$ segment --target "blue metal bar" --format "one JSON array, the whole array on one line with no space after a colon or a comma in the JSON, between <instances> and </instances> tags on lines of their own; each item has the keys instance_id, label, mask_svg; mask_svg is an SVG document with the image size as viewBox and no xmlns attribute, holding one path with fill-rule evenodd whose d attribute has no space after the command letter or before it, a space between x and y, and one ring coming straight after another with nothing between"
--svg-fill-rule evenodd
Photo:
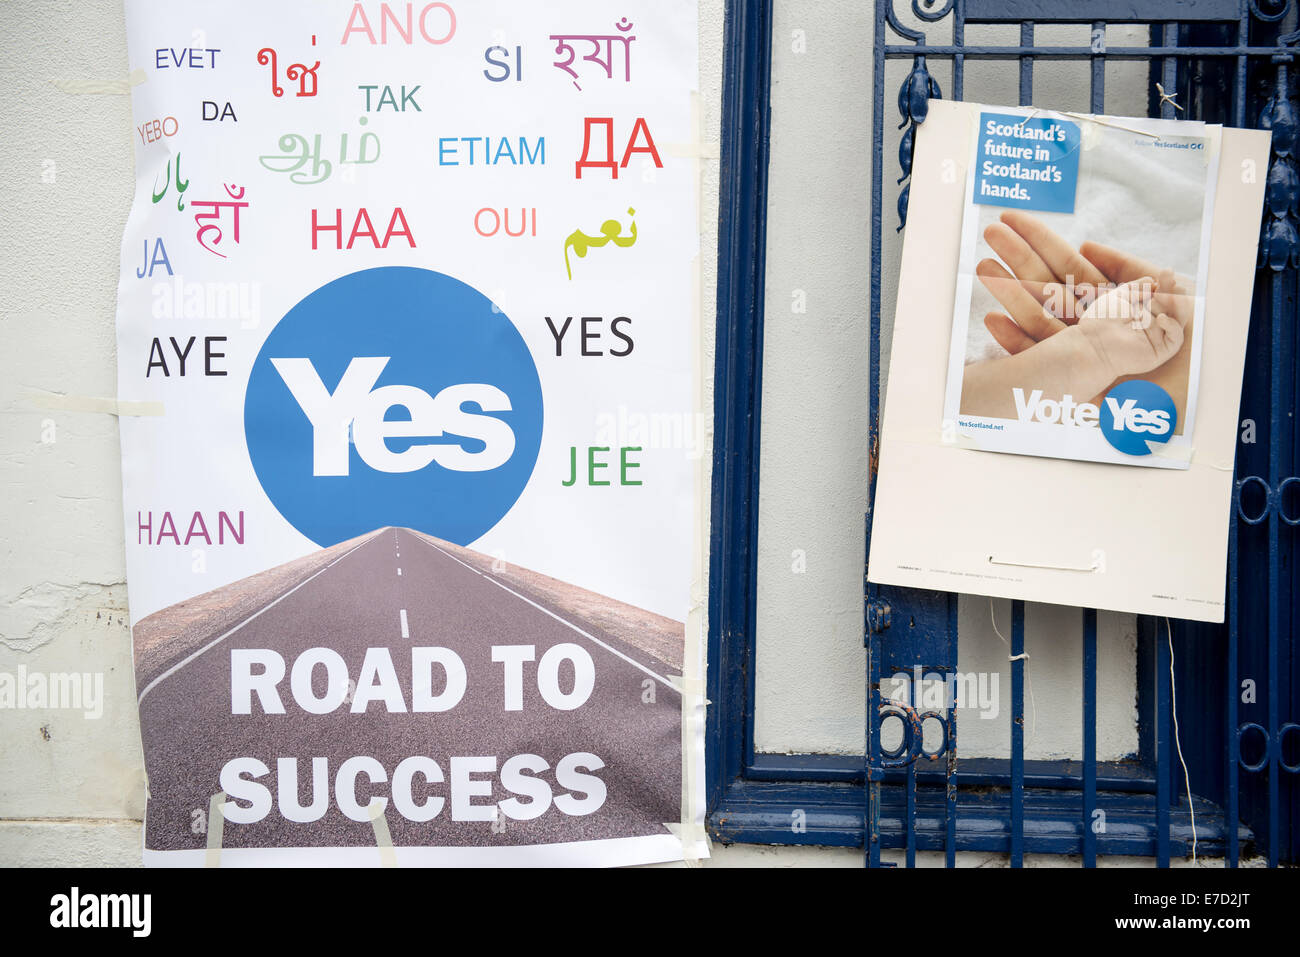
<instances>
[{"instance_id":1,"label":"blue metal bar","mask_svg":"<svg viewBox=\"0 0 1300 957\"><path fill-rule=\"evenodd\" d=\"M1169 637L1162 625L1166 619L1156 619L1156 682L1157 688L1156 717L1157 739L1156 743L1157 777L1156 809L1157 813L1157 865L1168 868L1170 860L1170 750L1172 745L1171 724L1172 711Z\"/></svg>"},{"instance_id":2,"label":"blue metal bar","mask_svg":"<svg viewBox=\"0 0 1300 957\"><path fill-rule=\"evenodd\" d=\"M1097 725L1097 612L1092 609L1083 609L1083 713L1082 718L1083 738L1083 852L1085 867L1096 867L1096 837L1094 816L1097 806L1097 767L1096 763Z\"/></svg>"},{"instance_id":3,"label":"blue metal bar","mask_svg":"<svg viewBox=\"0 0 1300 957\"><path fill-rule=\"evenodd\" d=\"M1240 519L1238 507L1240 488L1234 481L1229 529L1227 604L1228 637L1226 657L1226 699L1227 712L1225 734L1225 819L1229 823L1224 867L1237 867L1239 859L1239 845L1236 824L1239 818L1238 809L1239 770L1237 757L1238 691L1238 548ZM1244 90L1238 94L1244 100Z\"/></svg>"},{"instance_id":4,"label":"blue metal bar","mask_svg":"<svg viewBox=\"0 0 1300 957\"><path fill-rule=\"evenodd\" d=\"M1025 602L1016 599L1012 604L1011 669L1012 691L1011 746L1010 838L1010 863L1012 867L1023 867L1024 839L1024 656Z\"/></svg>"},{"instance_id":5,"label":"blue metal bar","mask_svg":"<svg viewBox=\"0 0 1300 957\"><path fill-rule=\"evenodd\" d=\"M1280 498L1269 509L1268 536L1268 636L1267 641L1268 719L1268 861L1270 868L1278 865L1280 837L1280 786L1278 760L1280 751L1279 722L1279 677L1280 665L1278 653L1280 589L1279 548L1279 524L1281 503ZM1281 311L1285 298L1282 271L1272 273L1271 320L1269 475L1269 488L1278 489L1281 473L1283 407L1281 390L1283 317Z\"/></svg>"},{"instance_id":6,"label":"blue metal bar","mask_svg":"<svg viewBox=\"0 0 1300 957\"><path fill-rule=\"evenodd\" d=\"M884 47L884 56L888 58L912 57L917 55L943 57L953 57L959 54L968 59L1066 59L1089 60L1095 55L1089 46L1040 46L1036 47L995 45L958 47L951 44L921 44L913 45L891 44ZM1260 57L1296 54L1296 47L1274 46L1193 46L1181 47L1174 44L1156 46L1115 46L1108 49L1106 56L1122 59L1144 60L1172 56L1184 56L1202 58L1216 58L1249 56Z\"/></svg>"},{"instance_id":7,"label":"blue metal bar","mask_svg":"<svg viewBox=\"0 0 1300 957\"><path fill-rule=\"evenodd\" d=\"M955 54L953 58L953 99L959 101L964 98L964 70L965 60L963 54ZM952 41L953 45L960 48L964 46L965 19L964 4L960 3L955 5L954 14Z\"/></svg>"}]
</instances>

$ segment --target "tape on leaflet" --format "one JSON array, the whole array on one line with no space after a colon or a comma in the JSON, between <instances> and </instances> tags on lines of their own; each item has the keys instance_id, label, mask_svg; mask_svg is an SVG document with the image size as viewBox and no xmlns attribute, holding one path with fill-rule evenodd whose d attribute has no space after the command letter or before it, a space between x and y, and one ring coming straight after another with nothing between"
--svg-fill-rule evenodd
<instances>
[{"instance_id":1,"label":"tape on leaflet","mask_svg":"<svg viewBox=\"0 0 1300 957\"><path fill-rule=\"evenodd\" d=\"M132 88L147 81L147 74L144 69L139 68L131 72L125 79L109 80L56 78L51 83L61 92L72 95L95 95L99 94L118 95L129 94Z\"/></svg>"},{"instance_id":2,"label":"tape on leaflet","mask_svg":"<svg viewBox=\"0 0 1300 957\"><path fill-rule=\"evenodd\" d=\"M146 401L120 400L102 397L82 396L57 393L30 394L28 398L32 405L42 409L53 411L96 413L133 417L166 415L163 402Z\"/></svg>"},{"instance_id":3,"label":"tape on leaflet","mask_svg":"<svg viewBox=\"0 0 1300 957\"><path fill-rule=\"evenodd\" d=\"M700 95L698 91L693 91L690 96L691 103L690 110L691 116L690 123L692 131L692 142L683 144L673 143L666 143L664 149L670 156L677 158L720 159L720 149L715 146L704 146L700 134L701 127L700 120ZM697 202L697 213L700 207Z\"/></svg>"}]
</instances>

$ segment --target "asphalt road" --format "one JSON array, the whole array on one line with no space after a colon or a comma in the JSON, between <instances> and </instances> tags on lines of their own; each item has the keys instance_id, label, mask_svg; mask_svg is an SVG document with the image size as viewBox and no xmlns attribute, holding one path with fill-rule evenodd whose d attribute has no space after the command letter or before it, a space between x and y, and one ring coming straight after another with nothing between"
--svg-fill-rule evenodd
<instances>
[{"instance_id":1,"label":"asphalt road","mask_svg":"<svg viewBox=\"0 0 1300 957\"><path fill-rule=\"evenodd\" d=\"M415 777L414 799L443 796L448 802L433 821L408 821L390 801L384 815L396 846L481 846L549 843L664 834L663 824L680 820L680 695L667 684L665 665L581 621L545 609L543 596L524 598L406 529L384 529L146 688L140 706L149 788L145 845L153 850L204 849L208 839L198 823L220 785L221 768L232 758L257 758L271 770L259 780L271 790L271 812L257 823L224 822L223 847L375 846L374 825L347 819L335 800L335 776L342 761L359 755L376 758L389 780L371 785L363 774L356 785L356 800L389 796L394 769L405 758L421 754L437 761L445 780L437 785ZM554 804L534 820L514 820L498 813L498 823L451 820L451 756L496 757L498 772L473 775L493 792L470 800L489 807L515 795L502 786L498 771L506 759L523 753L541 756L551 768L537 775L557 795L567 792L555 779L556 762L573 752L592 752L606 764L594 773L608 788L605 803L592 814L571 817ZM292 664L303 651L321 646L339 652L356 682L368 646L389 649L407 712L390 714L382 701L371 701L365 713L353 714L347 702L331 713L315 715L300 707L291 690ZM412 713L412 646L451 648L465 664L469 687L459 705L443 713ZM286 673L278 688L286 714L265 714L254 696L251 715L231 714L231 649L272 649L285 659ZM538 690L537 664L548 649L562 642L583 646L595 664L594 688L585 705L568 711L550 708ZM310 824L287 821L278 808L277 758L298 759L298 802L312 805L312 758L328 758L328 811ZM506 711L505 666L492 662L492 645L535 645L535 661L523 665L523 711ZM566 664L559 671L559 688L566 693L573 686L574 670ZM312 687L318 696L326 691L325 668L315 668ZM434 668L433 693L443 690L442 670Z\"/></svg>"}]
</instances>

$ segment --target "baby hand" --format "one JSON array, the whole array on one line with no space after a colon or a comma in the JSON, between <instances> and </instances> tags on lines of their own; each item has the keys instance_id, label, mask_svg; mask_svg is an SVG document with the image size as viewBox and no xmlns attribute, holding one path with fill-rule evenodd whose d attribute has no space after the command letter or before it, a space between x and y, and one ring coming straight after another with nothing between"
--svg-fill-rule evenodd
<instances>
[{"instance_id":1,"label":"baby hand","mask_svg":"<svg viewBox=\"0 0 1300 957\"><path fill-rule=\"evenodd\" d=\"M1092 348L1098 362L1112 381L1121 376L1148 372L1172 358L1182 346L1186 327L1191 317L1191 299L1177 283L1171 270L1163 270L1157 279L1146 277L1116 287L1094 301L1078 320L1078 329Z\"/></svg>"}]
</instances>

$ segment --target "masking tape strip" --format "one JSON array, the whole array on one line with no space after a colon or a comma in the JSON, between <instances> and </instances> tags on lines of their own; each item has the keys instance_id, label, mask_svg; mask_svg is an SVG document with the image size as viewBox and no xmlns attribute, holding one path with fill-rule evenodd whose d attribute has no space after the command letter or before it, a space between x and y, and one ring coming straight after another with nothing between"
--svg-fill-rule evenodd
<instances>
[{"instance_id":1,"label":"masking tape strip","mask_svg":"<svg viewBox=\"0 0 1300 957\"><path fill-rule=\"evenodd\" d=\"M101 397L81 396L56 393L46 393L29 395L30 403L39 408L55 411L97 413L101 413L120 416L163 416L165 412L164 404L156 401L143 401L121 400Z\"/></svg>"},{"instance_id":2,"label":"masking tape strip","mask_svg":"<svg viewBox=\"0 0 1300 957\"><path fill-rule=\"evenodd\" d=\"M61 92L72 95L94 95L98 94L121 95L129 94L132 88L145 82L148 77L144 69L135 69L124 79L109 80L56 78L50 82Z\"/></svg>"},{"instance_id":3,"label":"masking tape strip","mask_svg":"<svg viewBox=\"0 0 1300 957\"><path fill-rule=\"evenodd\" d=\"M397 866L396 855L387 821L384 815L385 803L375 800L370 806L370 819L374 831L376 844L379 850L382 867L393 868Z\"/></svg>"},{"instance_id":4,"label":"masking tape strip","mask_svg":"<svg viewBox=\"0 0 1300 957\"><path fill-rule=\"evenodd\" d=\"M665 828L681 842L683 861L688 866L697 866L701 856L708 856L709 842L704 825L705 815L703 783L699 778L696 758L703 755L705 726L704 635L706 610L704 577L707 569L707 520L703 506L709 499L705 462L712 459L702 455L695 459L693 525L696 546L693 550L690 601L684 631L682 676L669 676L670 683L681 693L680 731L682 761L681 822L665 823ZM704 421L705 396L701 362L706 352L701 258L698 249L692 263L692 332L695 344L693 351L694 413L696 422ZM703 160L716 158L718 153L701 147L701 108L699 91L691 93L691 125L694 145L685 149L672 148L669 154L694 160L697 219L703 215Z\"/></svg>"},{"instance_id":5,"label":"masking tape strip","mask_svg":"<svg viewBox=\"0 0 1300 957\"><path fill-rule=\"evenodd\" d=\"M205 866L211 868L220 867L220 862L224 825L224 817L222 809L226 796L225 792L218 792L210 798L207 828L207 846Z\"/></svg>"}]
</instances>

